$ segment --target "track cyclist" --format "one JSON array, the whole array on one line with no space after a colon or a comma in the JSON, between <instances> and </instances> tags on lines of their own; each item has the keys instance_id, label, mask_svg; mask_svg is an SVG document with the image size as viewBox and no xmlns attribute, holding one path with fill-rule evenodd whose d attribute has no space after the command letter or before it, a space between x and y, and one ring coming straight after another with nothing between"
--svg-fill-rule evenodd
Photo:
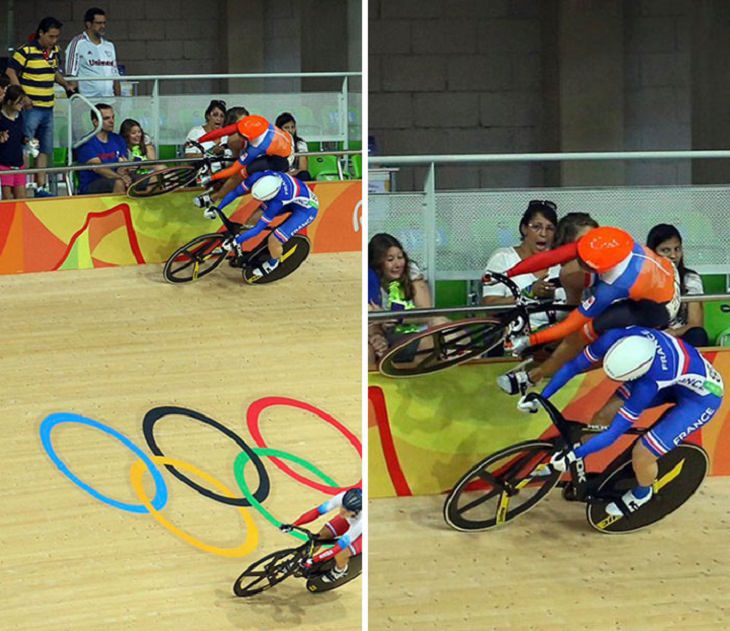
<instances>
[{"instance_id":1,"label":"track cyclist","mask_svg":"<svg viewBox=\"0 0 730 631\"><path fill-rule=\"evenodd\" d=\"M239 136L242 140L241 151L234 164L217 172L208 178L204 178L201 182L204 186L219 180L226 180L220 190L213 193L212 198L214 202L220 201L240 183L254 173L265 170L287 172L293 163L295 150L293 137L287 132L278 128L262 116L254 115L246 115L236 122L205 134L199 138L197 142L204 143L227 135L229 144Z\"/></svg>"},{"instance_id":2,"label":"track cyclist","mask_svg":"<svg viewBox=\"0 0 730 631\"><path fill-rule=\"evenodd\" d=\"M609 330L584 349L582 353L560 368L542 392L542 396L550 398L576 375L590 369L603 360L603 368L608 378L622 383L608 402L593 418L593 423L605 426L612 421L609 429L595 436L580 446L555 453L550 462L556 470L564 471L574 462L611 445L628 430L646 409L669 403L674 404L665 411L651 429L636 442L632 451L632 464L638 485L624 494L619 502L610 502L605 509L610 515L619 516L633 512L651 499L658 471L657 459L671 450L712 419L722 403L723 383L721 376L696 348L664 332L632 325L626 328ZM531 402L536 410L537 403Z\"/></svg>"},{"instance_id":3,"label":"track cyclist","mask_svg":"<svg viewBox=\"0 0 730 631\"><path fill-rule=\"evenodd\" d=\"M556 324L529 335L514 338L513 352L518 355L523 353L528 347L560 340L560 344L546 361L529 371L519 369L498 377L498 386L509 394L524 394L527 388L552 375L567 361L575 357L586 344L597 339L602 333L610 329L634 325L657 329L664 329L679 310L680 286L677 270L671 262L638 243L624 230L613 227L599 227L591 230L577 241L528 257L507 271L507 275L511 277L545 268L577 258L581 267L586 273L585 285L591 294L568 317Z\"/></svg>"},{"instance_id":4,"label":"track cyclist","mask_svg":"<svg viewBox=\"0 0 730 631\"><path fill-rule=\"evenodd\" d=\"M315 193L303 182L287 174L273 171L259 171L250 176L225 196L217 208L222 209L239 197L250 192L253 198L262 202L259 211L263 211L254 225L233 239L223 244L224 248L236 252L236 256L230 264L240 266L243 260L241 245L260 234L276 217L285 213L290 213L288 217L270 233L267 243L271 258L252 271L253 277L257 279L277 268L283 253L283 245L296 233L314 221L318 212L319 202ZM207 193L196 198L196 203L206 206L204 213L205 217L212 219L217 217L216 207L211 205L212 199Z\"/></svg>"},{"instance_id":5,"label":"track cyclist","mask_svg":"<svg viewBox=\"0 0 730 631\"><path fill-rule=\"evenodd\" d=\"M362 554L362 488L352 488L338 494L319 506L303 514L292 525L299 526L312 522L322 515L339 508L339 514L325 524L318 534L321 538L333 539L337 538L335 545L331 548L316 554L305 563L306 567L335 558L335 566L322 576L322 581L326 583L333 583L346 575L350 557ZM291 531L291 524L281 524L280 529L285 532Z\"/></svg>"}]
</instances>

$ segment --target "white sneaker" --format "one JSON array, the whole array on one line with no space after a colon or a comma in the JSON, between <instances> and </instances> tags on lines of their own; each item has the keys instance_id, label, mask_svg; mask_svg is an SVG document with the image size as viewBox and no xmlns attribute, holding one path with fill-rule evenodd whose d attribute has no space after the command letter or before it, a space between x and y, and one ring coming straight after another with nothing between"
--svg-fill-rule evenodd
<instances>
[{"instance_id":1,"label":"white sneaker","mask_svg":"<svg viewBox=\"0 0 730 631\"><path fill-rule=\"evenodd\" d=\"M650 500L653 496L653 489L650 489L649 493L644 497L639 499L635 497L632 490L627 491L622 497L622 501L626 506L629 513L633 513ZM614 502L612 502L607 505L605 510L609 515L620 517L624 514L619 506Z\"/></svg>"},{"instance_id":2,"label":"white sneaker","mask_svg":"<svg viewBox=\"0 0 730 631\"><path fill-rule=\"evenodd\" d=\"M524 370L516 370L500 375L497 379L497 384L504 392L510 395L520 394L524 395L527 389L534 385L530 380L526 371Z\"/></svg>"},{"instance_id":3,"label":"white sneaker","mask_svg":"<svg viewBox=\"0 0 730 631\"><path fill-rule=\"evenodd\" d=\"M273 264L268 261L264 262L261 266L253 269L252 272L252 276L256 277L257 279L260 278L276 269L279 265L279 260L277 259Z\"/></svg>"},{"instance_id":4,"label":"white sneaker","mask_svg":"<svg viewBox=\"0 0 730 631\"><path fill-rule=\"evenodd\" d=\"M333 568L322 576L322 582L327 583L331 583L335 582L343 577L347 572L348 566L346 566L341 570L335 566Z\"/></svg>"}]
</instances>

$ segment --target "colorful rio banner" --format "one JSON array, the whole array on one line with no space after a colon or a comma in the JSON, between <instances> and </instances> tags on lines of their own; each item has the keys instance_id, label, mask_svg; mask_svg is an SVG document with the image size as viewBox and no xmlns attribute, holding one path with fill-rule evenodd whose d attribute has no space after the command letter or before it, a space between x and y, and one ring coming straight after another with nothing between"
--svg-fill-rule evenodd
<instances>
[{"instance_id":1,"label":"colorful rio banner","mask_svg":"<svg viewBox=\"0 0 730 631\"><path fill-rule=\"evenodd\" d=\"M124 196L98 195L12 201L0 201L0 274L106 267L163 262L176 249L198 235L218 231L222 226L218 220L207 220L191 201L198 192L188 190L146 199L134 199ZM311 184L321 202L317 220L306 229L315 253L357 251L361 249L360 217L362 200L361 181L321 182ZM233 205L226 209L234 221L244 222L259 204L246 195L235 210Z\"/></svg>"},{"instance_id":2,"label":"colorful rio banner","mask_svg":"<svg viewBox=\"0 0 730 631\"><path fill-rule=\"evenodd\" d=\"M497 376L512 367L512 363L474 362L440 373L408 379L391 379L375 373L370 373L368 401L369 479L369 498L437 494L448 491L467 469L483 458L498 450L519 442L554 434L555 430L544 412L532 415L516 411L516 398L507 396L496 385ZM614 392L616 384L605 378L601 370L595 370L571 380L552 400L569 420L589 421ZM710 475L730 475L730 399L727 395L715 419L691 436L690 441L701 445L709 453L711 464ZM600 470L620 451L630 445L631 437L624 437L608 450L587 458L588 470ZM730 383L730 350L711 350L703 353L724 377L725 383ZM651 425L666 408L660 407L646 412L637 424L641 427Z\"/></svg>"}]
</instances>

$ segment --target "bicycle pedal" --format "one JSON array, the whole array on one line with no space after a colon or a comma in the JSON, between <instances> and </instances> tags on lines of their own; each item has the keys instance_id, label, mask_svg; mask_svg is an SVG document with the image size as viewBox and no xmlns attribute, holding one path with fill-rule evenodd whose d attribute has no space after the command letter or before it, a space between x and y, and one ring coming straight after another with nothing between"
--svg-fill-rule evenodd
<instances>
[{"instance_id":1,"label":"bicycle pedal","mask_svg":"<svg viewBox=\"0 0 730 631\"><path fill-rule=\"evenodd\" d=\"M229 266L235 268L243 268L246 262L246 257L241 255L237 255L229 258Z\"/></svg>"}]
</instances>

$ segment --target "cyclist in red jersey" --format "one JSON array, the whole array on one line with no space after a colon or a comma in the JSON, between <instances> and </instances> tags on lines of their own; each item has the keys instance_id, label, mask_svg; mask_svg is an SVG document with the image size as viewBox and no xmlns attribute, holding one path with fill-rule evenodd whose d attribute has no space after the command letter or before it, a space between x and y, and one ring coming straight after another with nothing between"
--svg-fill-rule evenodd
<instances>
[{"instance_id":1,"label":"cyclist in red jersey","mask_svg":"<svg viewBox=\"0 0 730 631\"><path fill-rule=\"evenodd\" d=\"M586 283L592 288L591 295L563 321L530 335L515 338L513 352L521 355L528 347L560 340L560 344L548 360L530 371L518 370L498 377L498 385L509 394L523 394L527 388L538 383L542 378L551 376L567 361L575 357L586 344L596 340L605 330L635 325L658 329L665 328L678 309L680 296L679 279L676 270L670 261L638 243L626 231L613 227L599 227L588 232L576 242L527 258L508 270L507 275L514 276L577 258L581 267L587 272Z\"/></svg>"}]
</instances>

